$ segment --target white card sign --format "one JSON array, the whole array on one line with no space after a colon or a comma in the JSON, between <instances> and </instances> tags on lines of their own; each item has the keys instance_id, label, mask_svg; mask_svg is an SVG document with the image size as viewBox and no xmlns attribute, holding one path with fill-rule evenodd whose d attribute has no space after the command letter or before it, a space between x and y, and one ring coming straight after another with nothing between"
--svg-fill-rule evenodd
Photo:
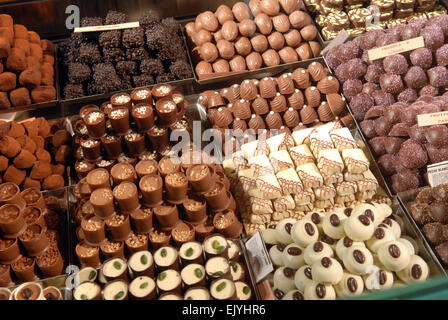
<instances>
[{"instance_id":1,"label":"white card sign","mask_svg":"<svg viewBox=\"0 0 448 320\"><path fill-rule=\"evenodd\" d=\"M427 166L428 180L431 187L435 187L440 184L448 182L448 161L432 164Z\"/></svg>"},{"instance_id":2,"label":"white card sign","mask_svg":"<svg viewBox=\"0 0 448 320\"><path fill-rule=\"evenodd\" d=\"M249 262L251 266L255 276L256 283L258 283L262 280L269 274L274 271L273 265L271 261L260 231L257 232L257 233L248 240L247 240L245 244L248 256Z\"/></svg>"}]
</instances>

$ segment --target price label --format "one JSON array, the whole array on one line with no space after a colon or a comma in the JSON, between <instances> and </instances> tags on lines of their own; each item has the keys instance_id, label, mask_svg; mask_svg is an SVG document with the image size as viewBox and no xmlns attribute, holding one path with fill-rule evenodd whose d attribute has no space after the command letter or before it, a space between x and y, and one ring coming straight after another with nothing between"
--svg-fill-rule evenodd
<instances>
[{"instance_id":1,"label":"price label","mask_svg":"<svg viewBox=\"0 0 448 320\"><path fill-rule=\"evenodd\" d=\"M332 48L342 44L348 39L350 35L349 34L344 28L342 31L340 31L338 35L322 50L321 51L322 56L323 56Z\"/></svg>"},{"instance_id":2,"label":"price label","mask_svg":"<svg viewBox=\"0 0 448 320\"><path fill-rule=\"evenodd\" d=\"M126 23L110 25L93 26L87 27L79 27L74 29L74 33L83 33L90 32L107 31L124 29L135 28L139 27L139 22L129 22L131 23Z\"/></svg>"},{"instance_id":3,"label":"price label","mask_svg":"<svg viewBox=\"0 0 448 320\"><path fill-rule=\"evenodd\" d=\"M448 182L448 161L444 161L439 163L433 164L427 166L427 170L429 183L431 187L435 187L443 183L444 183Z\"/></svg>"},{"instance_id":4,"label":"price label","mask_svg":"<svg viewBox=\"0 0 448 320\"><path fill-rule=\"evenodd\" d=\"M448 111L444 111L442 112L433 113L427 114L422 114L417 116L418 124L419 127L437 125L444 124L448 124Z\"/></svg>"},{"instance_id":5,"label":"price label","mask_svg":"<svg viewBox=\"0 0 448 320\"><path fill-rule=\"evenodd\" d=\"M368 51L368 55L370 62L378 59L384 58L388 56L413 50L419 48L424 47L424 37L418 37L407 40L395 43L385 46L379 48L375 48Z\"/></svg>"},{"instance_id":6,"label":"price label","mask_svg":"<svg viewBox=\"0 0 448 320\"><path fill-rule=\"evenodd\" d=\"M274 270L273 265L271 261L260 231L258 231L255 235L250 238L245 244L248 255L249 262L251 266L255 276L256 283L258 283Z\"/></svg>"}]
</instances>

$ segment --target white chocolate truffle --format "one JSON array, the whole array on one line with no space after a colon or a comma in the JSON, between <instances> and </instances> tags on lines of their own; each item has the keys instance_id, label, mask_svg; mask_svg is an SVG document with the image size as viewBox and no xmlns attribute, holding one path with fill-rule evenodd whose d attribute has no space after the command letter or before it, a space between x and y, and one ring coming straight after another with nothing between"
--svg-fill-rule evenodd
<instances>
[{"instance_id":1,"label":"white chocolate truffle","mask_svg":"<svg viewBox=\"0 0 448 320\"><path fill-rule=\"evenodd\" d=\"M381 224L382 225L387 225L392 230L394 234L396 239L399 239L401 236L401 228L398 222L390 218L386 218Z\"/></svg>"},{"instance_id":2,"label":"white chocolate truffle","mask_svg":"<svg viewBox=\"0 0 448 320\"><path fill-rule=\"evenodd\" d=\"M277 240L281 243L287 245L293 242L293 240L291 236L292 230L293 225L296 223L296 220L291 218L287 218L280 221L276 226L277 235Z\"/></svg>"},{"instance_id":3,"label":"white chocolate truffle","mask_svg":"<svg viewBox=\"0 0 448 320\"><path fill-rule=\"evenodd\" d=\"M372 204L367 203L363 203L355 207L352 213L352 215L358 215L363 214L367 216L371 221L374 224L375 228L384 220L384 215L382 210L377 210L377 208Z\"/></svg>"},{"instance_id":4,"label":"white chocolate truffle","mask_svg":"<svg viewBox=\"0 0 448 320\"><path fill-rule=\"evenodd\" d=\"M320 261L322 258L327 257L333 257L334 253L333 250L330 245L321 241L317 241L308 245L305 249L304 257L305 261L308 265L311 265L317 261Z\"/></svg>"},{"instance_id":5,"label":"white chocolate truffle","mask_svg":"<svg viewBox=\"0 0 448 320\"><path fill-rule=\"evenodd\" d=\"M402 235L400 239L398 240L402 239L406 240L410 243L411 243L414 249L414 254L418 254L419 252L419 247L416 241L416 240L411 237L406 235Z\"/></svg>"},{"instance_id":6,"label":"white chocolate truffle","mask_svg":"<svg viewBox=\"0 0 448 320\"><path fill-rule=\"evenodd\" d=\"M293 226L291 232L291 236L294 242L298 245L305 248L311 243L316 242L319 236L319 232L317 227L312 221L302 219L296 222Z\"/></svg>"},{"instance_id":7,"label":"white chocolate truffle","mask_svg":"<svg viewBox=\"0 0 448 320\"><path fill-rule=\"evenodd\" d=\"M378 204L383 208L384 212L384 214L385 218L389 217L392 213L393 211L391 207L387 204L381 203L382 204Z\"/></svg>"},{"instance_id":8,"label":"white chocolate truffle","mask_svg":"<svg viewBox=\"0 0 448 320\"><path fill-rule=\"evenodd\" d=\"M343 258L343 262L346 269L350 272L355 274L362 275L368 273L369 267L373 265L373 257L370 251L366 247L358 246L353 246L347 250Z\"/></svg>"},{"instance_id":9,"label":"white chocolate truffle","mask_svg":"<svg viewBox=\"0 0 448 320\"><path fill-rule=\"evenodd\" d=\"M332 213L328 213L323 220L323 224L322 225L324 233L330 237L334 239L340 239L344 237L345 236L344 227L344 222L349 218L340 211L337 211Z\"/></svg>"},{"instance_id":10,"label":"white chocolate truffle","mask_svg":"<svg viewBox=\"0 0 448 320\"><path fill-rule=\"evenodd\" d=\"M251 298L252 294L252 292L249 286L245 282L241 281L237 281L235 282L236 292L237 296L239 300L248 300Z\"/></svg>"},{"instance_id":11,"label":"white chocolate truffle","mask_svg":"<svg viewBox=\"0 0 448 320\"><path fill-rule=\"evenodd\" d=\"M275 271L274 276L274 287L279 289L284 292L287 292L295 289L294 278L294 270L290 268L286 267L280 267Z\"/></svg>"},{"instance_id":12,"label":"white chocolate truffle","mask_svg":"<svg viewBox=\"0 0 448 320\"><path fill-rule=\"evenodd\" d=\"M365 246L364 242L358 242L354 241L348 237L347 236L337 241L337 245L336 243L336 254L342 261L346 251L353 246L360 246L365 247Z\"/></svg>"},{"instance_id":13,"label":"white chocolate truffle","mask_svg":"<svg viewBox=\"0 0 448 320\"><path fill-rule=\"evenodd\" d=\"M402 243L406 246L411 256L416 254L415 251L414 245L407 239L406 239L402 237L398 239L395 239Z\"/></svg>"},{"instance_id":14,"label":"white chocolate truffle","mask_svg":"<svg viewBox=\"0 0 448 320\"><path fill-rule=\"evenodd\" d=\"M271 245L275 245L278 243L277 236L277 229L267 228L261 231L261 232L263 239L265 243Z\"/></svg>"},{"instance_id":15,"label":"white chocolate truffle","mask_svg":"<svg viewBox=\"0 0 448 320\"><path fill-rule=\"evenodd\" d=\"M304 293L305 300L332 300L336 299L336 294L334 289L332 285L315 282L314 281L309 283L308 283L305 288Z\"/></svg>"},{"instance_id":16,"label":"white chocolate truffle","mask_svg":"<svg viewBox=\"0 0 448 320\"><path fill-rule=\"evenodd\" d=\"M394 277L392 272L388 271L383 268L380 268L374 265L372 269L369 274L363 276L365 286L367 290L374 291L385 290L390 289L393 285L394 281Z\"/></svg>"},{"instance_id":17,"label":"white chocolate truffle","mask_svg":"<svg viewBox=\"0 0 448 320\"><path fill-rule=\"evenodd\" d=\"M358 296L362 294L364 290L364 282L361 276L349 273L344 273L342 279L338 284L334 287L338 298L351 297Z\"/></svg>"},{"instance_id":18,"label":"white chocolate truffle","mask_svg":"<svg viewBox=\"0 0 448 320\"><path fill-rule=\"evenodd\" d=\"M384 243L395 240L395 237L391 229L384 226L381 226L376 229L372 238L365 242L369 250L374 253L377 253L378 250Z\"/></svg>"},{"instance_id":19,"label":"white chocolate truffle","mask_svg":"<svg viewBox=\"0 0 448 320\"><path fill-rule=\"evenodd\" d=\"M305 264L304 257L304 249L300 247L294 243L293 243L291 244L290 244L283 250L282 255L283 265L287 267L289 267L295 270L296 270L300 267Z\"/></svg>"},{"instance_id":20,"label":"white chocolate truffle","mask_svg":"<svg viewBox=\"0 0 448 320\"><path fill-rule=\"evenodd\" d=\"M294 281L296 287L300 292L304 292L305 287L308 283L313 281L312 274L312 269L310 265L303 265L297 270L295 274Z\"/></svg>"},{"instance_id":21,"label":"white chocolate truffle","mask_svg":"<svg viewBox=\"0 0 448 320\"><path fill-rule=\"evenodd\" d=\"M409 251L406 246L401 242L394 240L383 244L378 251L378 258L381 263L389 270L394 271L399 271L405 268L409 264L411 255L410 255Z\"/></svg>"},{"instance_id":22,"label":"white chocolate truffle","mask_svg":"<svg viewBox=\"0 0 448 320\"><path fill-rule=\"evenodd\" d=\"M392 219L396 221L400 227L401 230L404 230L404 224L403 217L402 219L399 215L395 214L393 216L392 214Z\"/></svg>"},{"instance_id":23,"label":"white chocolate truffle","mask_svg":"<svg viewBox=\"0 0 448 320\"><path fill-rule=\"evenodd\" d=\"M280 267L284 265L283 262L283 252L286 246L283 244L280 243L276 245L271 247L269 251L269 254L272 262L275 267Z\"/></svg>"},{"instance_id":24,"label":"white chocolate truffle","mask_svg":"<svg viewBox=\"0 0 448 320\"><path fill-rule=\"evenodd\" d=\"M364 241L369 240L372 236L374 232L374 225L371 221L367 216L362 214L360 215L352 215L344 222L344 230L347 236L355 241Z\"/></svg>"},{"instance_id":25,"label":"white chocolate truffle","mask_svg":"<svg viewBox=\"0 0 448 320\"><path fill-rule=\"evenodd\" d=\"M343 269L340 263L336 260L332 258L325 257L311 265L312 271L312 276L314 281L333 284L334 285L340 282L342 278L343 274Z\"/></svg>"},{"instance_id":26,"label":"white chocolate truffle","mask_svg":"<svg viewBox=\"0 0 448 320\"><path fill-rule=\"evenodd\" d=\"M282 299L283 300L304 300L304 297L302 293L298 290L294 290L287 292Z\"/></svg>"},{"instance_id":27,"label":"white chocolate truffle","mask_svg":"<svg viewBox=\"0 0 448 320\"><path fill-rule=\"evenodd\" d=\"M322 223L323 225L323 220L326 215L326 213L325 212L321 212L315 211L317 212L309 212L309 213L305 215L304 219L312 222L318 227L319 233L321 233L323 232Z\"/></svg>"},{"instance_id":28,"label":"white chocolate truffle","mask_svg":"<svg viewBox=\"0 0 448 320\"><path fill-rule=\"evenodd\" d=\"M429 269L427 264L421 257L416 255L412 255L410 259L410 263L402 270L396 272L397 276L404 282L408 284L423 282L426 280L429 274Z\"/></svg>"}]
</instances>

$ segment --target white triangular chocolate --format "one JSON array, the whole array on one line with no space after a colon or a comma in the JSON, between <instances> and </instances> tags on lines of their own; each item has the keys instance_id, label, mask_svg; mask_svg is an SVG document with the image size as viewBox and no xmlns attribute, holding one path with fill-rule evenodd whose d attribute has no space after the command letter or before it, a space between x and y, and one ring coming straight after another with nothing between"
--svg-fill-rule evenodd
<instances>
[{"instance_id":1,"label":"white triangular chocolate","mask_svg":"<svg viewBox=\"0 0 448 320\"><path fill-rule=\"evenodd\" d=\"M296 169L304 187L305 188L313 188L318 187L323 185L323 178L319 171L317 167L314 163L307 163L305 164L297 167L297 169Z\"/></svg>"},{"instance_id":2,"label":"white triangular chocolate","mask_svg":"<svg viewBox=\"0 0 448 320\"><path fill-rule=\"evenodd\" d=\"M357 148L357 145L349 129L347 128L342 128L333 131L329 134L336 148L341 152L343 151L341 150L348 149Z\"/></svg>"},{"instance_id":3,"label":"white triangular chocolate","mask_svg":"<svg viewBox=\"0 0 448 320\"><path fill-rule=\"evenodd\" d=\"M321 186L313 189L317 200L326 200L333 199L336 195L336 189L332 186L322 185L324 186Z\"/></svg>"},{"instance_id":4,"label":"white triangular chocolate","mask_svg":"<svg viewBox=\"0 0 448 320\"><path fill-rule=\"evenodd\" d=\"M275 173L291 168L295 168L295 166L287 150L281 150L273 152L269 155L270 164L271 163L273 168L274 168Z\"/></svg>"},{"instance_id":5,"label":"white triangular chocolate","mask_svg":"<svg viewBox=\"0 0 448 320\"><path fill-rule=\"evenodd\" d=\"M273 199L273 203L275 211L280 212L282 212L288 210L293 210L295 207L296 206L294 200L291 196L292 195L285 195L287 196L283 196L274 200Z\"/></svg>"},{"instance_id":6,"label":"white triangular chocolate","mask_svg":"<svg viewBox=\"0 0 448 320\"><path fill-rule=\"evenodd\" d=\"M351 173L362 173L368 170L369 168L369 162L367 158L362 150L358 148L354 148L356 149L346 149L342 150L342 157L344 161L347 171Z\"/></svg>"},{"instance_id":7,"label":"white triangular chocolate","mask_svg":"<svg viewBox=\"0 0 448 320\"><path fill-rule=\"evenodd\" d=\"M272 201L267 199L264 199L253 197L250 198L251 209L253 213L258 214L269 214L273 212L273 208Z\"/></svg>"},{"instance_id":8,"label":"white triangular chocolate","mask_svg":"<svg viewBox=\"0 0 448 320\"><path fill-rule=\"evenodd\" d=\"M336 190L338 195L343 196L351 194L355 194L358 190L358 188L356 182L355 182L343 181L345 182L338 183L336 186Z\"/></svg>"},{"instance_id":9,"label":"white triangular chocolate","mask_svg":"<svg viewBox=\"0 0 448 320\"><path fill-rule=\"evenodd\" d=\"M255 169L254 174L255 177L257 177L269 174L273 174L275 173L274 169L271 164L268 157L265 155L260 155L250 158L248 161L249 166L254 168Z\"/></svg>"},{"instance_id":10,"label":"white triangular chocolate","mask_svg":"<svg viewBox=\"0 0 448 320\"><path fill-rule=\"evenodd\" d=\"M310 134L313 132L313 128L305 128L303 129L297 130L292 133L292 136L296 145L308 144L310 143L309 138Z\"/></svg>"},{"instance_id":11,"label":"white triangular chocolate","mask_svg":"<svg viewBox=\"0 0 448 320\"><path fill-rule=\"evenodd\" d=\"M316 132L310 135L310 146L311 150L315 156L316 157L318 156L320 151L323 150L335 148L334 147L333 143L328 133L319 131Z\"/></svg>"},{"instance_id":12,"label":"white triangular chocolate","mask_svg":"<svg viewBox=\"0 0 448 320\"><path fill-rule=\"evenodd\" d=\"M365 191L376 191L378 187L378 182L376 178L370 170L368 170L363 173L363 177L365 177L361 180L357 181L358 189L358 190L362 192Z\"/></svg>"},{"instance_id":13,"label":"white triangular chocolate","mask_svg":"<svg viewBox=\"0 0 448 320\"><path fill-rule=\"evenodd\" d=\"M344 162L343 162L339 152L337 149L327 149L319 151L318 159L318 163L317 165L321 172L321 173L330 174L342 173L344 168Z\"/></svg>"},{"instance_id":14,"label":"white triangular chocolate","mask_svg":"<svg viewBox=\"0 0 448 320\"><path fill-rule=\"evenodd\" d=\"M276 175L278 181L282 189L284 195L289 194L293 194L301 192L303 189L303 185L297 173L294 169L291 168L280 172Z\"/></svg>"},{"instance_id":15,"label":"white triangular chocolate","mask_svg":"<svg viewBox=\"0 0 448 320\"><path fill-rule=\"evenodd\" d=\"M296 167L307 163L313 163L315 162L314 157L309 148L307 144L303 144L292 148L289 151L291 158L293 161Z\"/></svg>"},{"instance_id":16,"label":"white triangular chocolate","mask_svg":"<svg viewBox=\"0 0 448 320\"><path fill-rule=\"evenodd\" d=\"M281 197L282 193L281 187L280 186L275 175L273 174L268 174L257 178L257 187L258 189L261 193L263 195L262 198L267 199L275 199L279 197Z\"/></svg>"},{"instance_id":17,"label":"white triangular chocolate","mask_svg":"<svg viewBox=\"0 0 448 320\"><path fill-rule=\"evenodd\" d=\"M311 189L304 190L300 192L293 195L294 199L295 202L297 206L302 206L307 205L314 202L315 198L315 196L314 191L310 188Z\"/></svg>"}]
</instances>

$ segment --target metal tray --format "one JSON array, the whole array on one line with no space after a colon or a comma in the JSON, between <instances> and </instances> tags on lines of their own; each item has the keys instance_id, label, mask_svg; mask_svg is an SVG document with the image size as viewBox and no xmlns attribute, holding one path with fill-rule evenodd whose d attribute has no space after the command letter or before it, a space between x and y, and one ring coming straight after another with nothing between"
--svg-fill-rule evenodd
<instances>
[{"instance_id":1,"label":"metal tray","mask_svg":"<svg viewBox=\"0 0 448 320\"><path fill-rule=\"evenodd\" d=\"M130 93L134 90L140 88L151 88L156 85L154 84L150 86L140 87L134 87L130 89L117 91L101 94L92 95L70 99L63 99L62 94L63 89L66 83L66 77L60 76L58 89L59 88L60 92L58 91L59 102L61 111L61 116L67 116L71 115L76 114L83 105L92 104L96 104L101 101L105 101L109 99L114 94L123 92ZM185 95L194 93L193 85L194 77L186 79L178 80L164 83L170 85L183 92ZM194 72L191 61L185 36L182 31L182 36L184 45L187 55L189 64L192 69L193 75ZM60 69L64 71L64 66L59 65ZM62 64L62 60L57 62ZM161 84L163 83L156 83Z\"/></svg>"},{"instance_id":2,"label":"metal tray","mask_svg":"<svg viewBox=\"0 0 448 320\"><path fill-rule=\"evenodd\" d=\"M407 215L413 226L419 234L419 235L427 248L428 248L436 258L439 261L433 247L428 241L422 231L421 228L416 222L413 218L411 213L410 212L410 206L414 201L419 192L423 189L423 187L421 188L407 191L399 193L397 195L398 200L400 201ZM448 272L448 268L444 269ZM439 263L442 265L440 262Z\"/></svg>"},{"instance_id":3,"label":"metal tray","mask_svg":"<svg viewBox=\"0 0 448 320\"><path fill-rule=\"evenodd\" d=\"M393 210L393 214L399 217L403 220L404 226L404 230L402 230L402 234L406 235L412 238L417 242L419 251L418 254L421 257L426 261L428 265L431 278L434 277L446 276L446 272L442 266L425 240L421 235L420 231L416 227L411 218L406 214L404 209L401 205L397 198L393 198L392 208ZM261 299L269 298L273 296L272 290L267 291L268 296L261 296L257 285L257 298L259 295ZM376 293L370 293L366 292L360 297L369 299L370 295L373 299ZM267 279L263 280L265 287ZM355 298L359 299L359 297Z\"/></svg>"},{"instance_id":4,"label":"metal tray","mask_svg":"<svg viewBox=\"0 0 448 320\"><path fill-rule=\"evenodd\" d=\"M230 80L236 81L238 79L243 78L257 77L261 74L269 75L273 73L277 73L291 68L295 68L299 67L301 63L311 62L320 57L285 64L281 64L277 66L269 67L263 67L259 69L255 70L249 70L238 72L230 72L224 75L218 76L212 76L207 79L199 79L195 69L197 63L192 57L192 52L194 45L187 35L184 26L189 22L193 22L196 20L193 18L189 19L186 19L181 22L182 31L186 40L187 46L187 50L193 70L196 83L197 83L201 86L226 82ZM320 44L322 50L326 45L318 31L316 40ZM316 26L313 19L312 24Z\"/></svg>"}]
</instances>

